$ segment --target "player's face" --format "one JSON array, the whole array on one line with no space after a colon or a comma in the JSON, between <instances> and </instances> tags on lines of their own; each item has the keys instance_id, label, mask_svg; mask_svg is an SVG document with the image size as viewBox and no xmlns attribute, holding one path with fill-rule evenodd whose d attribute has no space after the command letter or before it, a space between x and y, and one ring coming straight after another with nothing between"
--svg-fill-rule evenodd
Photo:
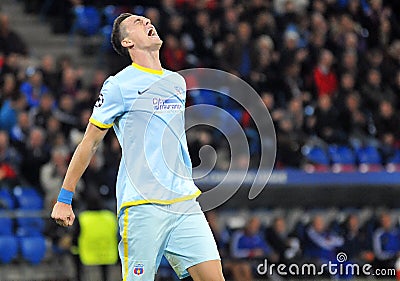
<instances>
[{"instance_id":1,"label":"player's face","mask_svg":"<svg viewBox=\"0 0 400 281\"><path fill-rule=\"evenodd\" d=\"M155 28L151 23L150 19L141 16L133 15L123 21L122 28L125 28L126 34L126 39L133 41L134 48L140 49L144 49L159 50L161 46L163 41L159 37Z\"/></svg>"}]
</instances>

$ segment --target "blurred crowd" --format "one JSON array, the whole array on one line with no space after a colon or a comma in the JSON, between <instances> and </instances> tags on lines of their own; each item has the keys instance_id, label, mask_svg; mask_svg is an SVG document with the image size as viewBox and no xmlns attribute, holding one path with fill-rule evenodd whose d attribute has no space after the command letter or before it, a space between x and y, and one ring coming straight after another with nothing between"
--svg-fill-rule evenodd
<instances>
[{"instance_id":1,"label":"blurred crowd","mask_svg":"<svg viewBox=\"0 0 400 281\"><path fill-rule=\"evenodd\" d=\"M380 211L368 216L364 216L359 212L352 211L343 216L337 215L332 216L326 211L304 214L302 219L293 221L286 215L278 214L269 218L269 222L265 222L265 216L251 214L242 228L233 227L236 223L229 225L229 218L223 218L224 223L221 224L221 217L216 212L212 211L206 214L218 244L226 277L232 280L253 280L266 277L270 280L280 280L288 278L313 279L318 275L302 269L301 264L312 264L316 266L315 272L319 272L318 278L328 278L333 275L340 279L351 279L354 275L363 276L374 273L376 269L394 269L396 261L400 260L400 233L398 215L385 211ZM369 272L345 270L336 274L329 272L327 266L330 262L339 268L340 263L344 267L349 264L362 266L366 264L372 265ZM283 271L276 272L279 264L287 266ZM392 271L386 278L393 278L396 272ZM299 270L297 273L294 264L298 266ZM238 219L237 212L234 219ZM292 271L288 272L291 265ZM308 220L303 219L308 216Z\"/></svg>"},{"instance_id":2,"label":"blurred crowd","mask_svg":"<svg viewBox=\"0 0 400 281\"><path fill-rule=\"evenodd\" d=\"M55 33L69 33L74 21L73 9L84 6L93 6L99 11L104 11L111 3L115 13L128 11L149 17L165 42L160 53L163 66L168 69L177 70L193 67L211 67L227 71L244 79L256 90L269 110L276 129L278 150L277 167L300 167L305 163L301 148L308 143L348 145L352 147L371 145L379 147L385 161L400 145L399 115L396 111L400 102L400 18L398 1L373 0L259 0L243 1L227 0L221 1L209 0L195 1L185 0L137 1L134 6L130 1L91 1L70 0L49 1L23 1L27 13L37 13L50 24ZM109 48L101 48L102 54L109 58L109 64L100 65L89 83L82 80L86 69L77 68L73 58L66 56L56 58L50 55L39 58L40 65L29 65L29 38L23 40L9 23L9 15L0 14L0 182L12 185L22 183L34 186L46 196L48 206L52 205L61 183L72 152L82 137L95 100L105 79L126 64ZM94 157L80 183L79 193L86 198L113 198L113 189L120 153L117 141L113 134L108 134L105 143ZM198 150L205 144L213 145L222 161L217 161L218 169L225 169L230 155L222 136L207 128L188 135L194 167L199 163ZM250 138L255 131L254 124L246 111L238 107L240 112L235 116ZM197 100L189 91L187 105L196 104ZM259 146L255 145L252 151L252 160L257 158ZM214 103L223 107L218 99Z\"/></svg>"}]
</instances>

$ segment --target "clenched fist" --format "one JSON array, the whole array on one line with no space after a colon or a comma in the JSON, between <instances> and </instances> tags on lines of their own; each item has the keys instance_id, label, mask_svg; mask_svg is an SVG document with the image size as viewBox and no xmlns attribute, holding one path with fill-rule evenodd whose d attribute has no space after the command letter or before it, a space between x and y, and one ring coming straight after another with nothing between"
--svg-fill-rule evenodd
<instances>
[{"instance_id":1,"label":"clenched fist","mask_svg":"<svg viewBox=\"0 0 400 281\"><path fill-rule=\"evenodd\" d=\"M57 202L54 206L52 211L51 218L53 218L56 222L58 224L65 227L71 226L73 224L75 217L73 210L71 205L60 202Z\"/></svg>"}]
</instances>

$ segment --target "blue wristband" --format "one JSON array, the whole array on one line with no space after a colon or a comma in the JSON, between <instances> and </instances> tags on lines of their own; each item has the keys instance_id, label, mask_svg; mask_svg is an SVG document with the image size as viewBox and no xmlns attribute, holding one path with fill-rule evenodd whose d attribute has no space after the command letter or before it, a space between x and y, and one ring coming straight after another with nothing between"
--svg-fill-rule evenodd
<instances>
[{"instance_id":1,"label":"blue wristband","mask_svg":"<svg viewBox=\"0 0 400 281\"><path fill-rule=\"evenodd\" d=\"M67 190L63 188L61 188L57 201L60 202L71 205L73 196L75 194L71 191Z\"/></svg>"}]
</instances>

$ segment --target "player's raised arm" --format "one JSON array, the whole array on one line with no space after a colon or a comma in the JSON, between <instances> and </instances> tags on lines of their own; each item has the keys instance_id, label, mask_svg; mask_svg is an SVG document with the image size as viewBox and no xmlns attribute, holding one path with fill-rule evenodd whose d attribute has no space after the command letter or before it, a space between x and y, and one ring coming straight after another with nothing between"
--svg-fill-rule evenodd
<instances>
[{"instance_id":1,"label":"player's raised arm","mask_svg":"<svg viewBox=\"0 0 400 281\"><path fill-rule=\"evenodd\" d=\"M51 216L57 223L63 226L69 226L73 224L75 217L71 205L72 199L77 183L88 166L91 159L100 143L104 137L108 130L109 129L101 129L90 123L89 122L84 136L81 142L77 147L72 158L67 171L57 202L54 206Z\"/></svg>"}]
</instances>

